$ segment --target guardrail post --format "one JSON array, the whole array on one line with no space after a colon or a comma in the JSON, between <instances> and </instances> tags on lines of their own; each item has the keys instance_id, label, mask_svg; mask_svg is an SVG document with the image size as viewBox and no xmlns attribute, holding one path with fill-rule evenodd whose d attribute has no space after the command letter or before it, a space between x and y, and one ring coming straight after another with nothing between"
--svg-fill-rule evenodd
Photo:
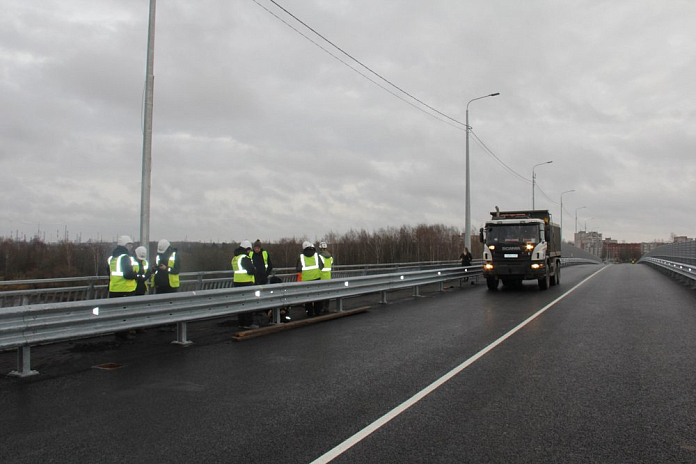
<instances>
[{"instance_id":1,"label":"guardrail post","mask_svg":"<svg viewBox=\"0 0 696 464\"><path fill-rule=\"evenodd\" d=\"M187 339L187 322L177 322L177 340L173 341L172 344L177 344L183 346L187 346L194 343Z\"/></svg>"},{"instance_id":2,"label":"guardrail post","mask_svg":"<svg viewBox=\"0 0 696 464\"><path fill-rule=\"evenodd\" d=\"M203 273L199 273L197 279L196 291L197 290L202 290L203 288Z\"/></svg>"},{"instance_id":3,"label":"guardrail post","mask_svg":"<svg viewBox=\"0 0 696 464\"><path fill-rule=\"evenodd\" d=\"M279 308L274 308L272 311L272 321L270 321L274 324L280 324L280 313L281 309Z\"/></svg>"},{"instance_id":4,"label":"guardrail post","mask_svg":"<svg viewBox=\"0 0 696 464\"><path fill-rule=\"evenodd\" d=\"M26 345L18 348L17 355L17 371L12 371L8 374L9 376L18 377L22 378L39 374L39 372L31 369L31 350L30 346Z\"/></svg>"},{"instance_id":5,"label":"guardrail post","mask_svg":"<svg viewBox=\"0 0 696 464\"><path fill-rule=\"evenodd\" d=\"M343 312L343 300L342 298L338 298L337 300L336 298L337 307L337 311L339 312Z\"/></svg>"},{"instance_id":6,"label":"guardrail post","mask_svg":"<svg viewBox=\"0 0 696 464\"><path fill-rule=\"evenodd\" d=\"M442 282L439 282L439 292L443 292L444 290L444 282L440 281Z\"/></svg>"},{"instance_id":7,"label":"guardrail post","mask_svg":"<svg viewBox=\"0 0 696 464\"><path fill-rule=\"evenodd\" d=\"M414 286L413 291L413 296L415 297L419 297L420 295L419 290L419 286Z\"/></svg>"},{"instance_id":8,"label":"guardrail post","mask_svg":"<svg viewBox=\"0 0 696 464\"><path fill-rule=\"evenodd\" d=\"M381 294L380 304L387 304L387 293L386 291L382 291Z\"/></svg>"}]
</instances>

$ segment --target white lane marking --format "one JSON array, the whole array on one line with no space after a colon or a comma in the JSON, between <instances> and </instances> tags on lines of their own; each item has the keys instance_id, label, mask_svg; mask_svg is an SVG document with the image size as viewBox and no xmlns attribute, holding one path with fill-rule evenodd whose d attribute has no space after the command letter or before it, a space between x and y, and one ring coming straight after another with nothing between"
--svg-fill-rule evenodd
<instances>
[{"instance_id":1,"label":"white lane marking","mask_svg":"<svg viewBox=\"0 0 696 464\"><path fill-rule=\"evenodd\" d=\"M491 344L458 366L400 405L396 407L378 419L321 456L314 460L311 464L323 464L328 463L351 448L421 400L495 348L529 323L562 300L586 282L609 266L605 266L583 280L574 287L541 309Z\"/></svg>"}]
</instances>

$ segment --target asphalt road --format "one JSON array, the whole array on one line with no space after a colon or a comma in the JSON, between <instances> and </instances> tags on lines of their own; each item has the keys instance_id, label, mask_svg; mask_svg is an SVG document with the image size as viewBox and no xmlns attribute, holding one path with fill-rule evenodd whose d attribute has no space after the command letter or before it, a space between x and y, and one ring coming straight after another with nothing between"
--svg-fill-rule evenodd
<instances>
[{"instance_id":1,"label":"asphalt road","mask_svg":"<svg viewBox=\"0 0 696 464\"><path fill-rule=\"evenodd\" d=\"M134 342L120 346L94 343L94 349L70 350L67 346L36 349L41 375L28 379L0 378L0 463L97 463L136 462L173 463L294 463L319 462L356 463L518 462L619 463L696 462L696 293L644 265L613 265L564 268L561 285L543 292L531 283L490 293L482 283L449 289L441 293L422 292L423 298L402 297L361 314L241 342L230 342L230 328L220 323L189 332L196 344L186 349L162 341L173 334L149 331ZM109 371L87 368L97 361L121 363L121 368ZM0 354L0 368L8 367L10 354Z\"/></svg>"}]
</instances>

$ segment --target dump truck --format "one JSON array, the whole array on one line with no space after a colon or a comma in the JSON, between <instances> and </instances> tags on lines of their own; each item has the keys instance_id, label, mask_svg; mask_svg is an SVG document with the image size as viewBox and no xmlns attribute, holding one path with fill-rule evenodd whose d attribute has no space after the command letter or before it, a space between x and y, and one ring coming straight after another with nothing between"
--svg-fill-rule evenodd
<instances>
[{"instance_id":1,"label":"dump truck","mask_svg":"<svg viewBox=\"0 0 696 464\"><path fill-rule=\"evenodd\" d=\"M540 289L545 290L550 286L560 284L561 258L561 231L559 226L551 221L551 213L547 210L507 211L502 212L496 206L496 211L490 213L491 218L480 231L480 239L483 244L483 274L490 290L496 290L501 280L504 286L520 285L523 280L537 280Z\"/></svg>"}]
</instances>

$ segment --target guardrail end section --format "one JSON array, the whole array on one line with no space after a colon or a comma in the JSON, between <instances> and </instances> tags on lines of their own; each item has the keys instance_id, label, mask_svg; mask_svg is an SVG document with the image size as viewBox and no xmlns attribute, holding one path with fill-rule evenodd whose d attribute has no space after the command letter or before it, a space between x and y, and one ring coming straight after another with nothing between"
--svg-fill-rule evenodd
<instances>
[{"instance_id":1,"label":"guardrail end section","mask_svg":"<svg viewBox=\"0 0 696 464\"><path fill-rule=\"evenodd\" d=\"M23 378L39 374L39 372L31 369L31 350L30 346L23 346L18 348L17 357L17 370L11 372L7 375L11 377L16 377Z\"/></svg>"}]
</instances>

